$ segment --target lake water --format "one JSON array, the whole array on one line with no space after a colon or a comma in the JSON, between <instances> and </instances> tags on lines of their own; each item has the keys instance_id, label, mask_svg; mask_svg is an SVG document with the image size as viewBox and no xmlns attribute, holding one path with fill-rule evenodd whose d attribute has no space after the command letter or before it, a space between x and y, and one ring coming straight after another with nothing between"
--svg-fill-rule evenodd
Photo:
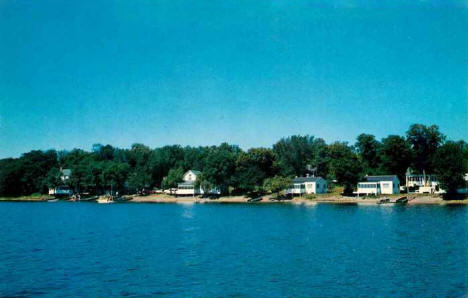
<instances>
[{"instance_id":1,"label":"lake water","mask_svg":"<svg viewBox=\"0 0 468 298\"><path fill-rule=\"evenodd\" d=\"M0 296L100 296L119 295L152 296L157 295L180 296L353 296L359 295L382 296L462 296L468 294L468 207L415 206L399 207L320 205L310 207L286 205L184 204L117 204L105 205L90 203L0 203Z\"/></svg>"}]
</instances>

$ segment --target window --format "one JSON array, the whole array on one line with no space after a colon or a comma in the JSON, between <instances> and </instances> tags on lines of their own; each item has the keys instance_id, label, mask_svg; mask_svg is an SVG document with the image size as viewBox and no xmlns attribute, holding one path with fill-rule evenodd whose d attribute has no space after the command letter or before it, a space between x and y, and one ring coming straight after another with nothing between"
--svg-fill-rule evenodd
<instances>
[{"instance_id":1,"label":"window","mask_svg":"<svg viewBox=\"0 0 468 298\"><path fill-rule=\"evenodd\" d=\"M383 183L382 186L384 188L389 188L390 186L390 184L388 183Z\"/></svg>"},{"instance_id":2,"label":"window","mask_svg":"<svg viewBox=\"0 0 468 298\"><path fill-rule=\"evenodd\" d=\"M180 189L189 190L189 189L193 189L193 186L191 185L182 185L178 188Z\"/></svg>"},{"instance_id":3,"label":"window","mask_svg":"<svg viewBox=\"0 0 468 298\"><path fill-rule=\"evenodd\" d=\"M305 189L305 185L303 184L294 184L294 189Z\"/></svg>"}]
</instances>

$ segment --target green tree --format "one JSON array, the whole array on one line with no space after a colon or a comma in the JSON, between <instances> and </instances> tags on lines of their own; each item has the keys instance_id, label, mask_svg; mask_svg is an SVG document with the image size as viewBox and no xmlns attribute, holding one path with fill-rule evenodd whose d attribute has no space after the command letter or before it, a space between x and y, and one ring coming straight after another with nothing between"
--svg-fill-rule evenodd
<instances>
[{"instance_id":1,"label":"green tree","mask_svg":"<svg viewBox=\"0 0 468 298\"><path fill-rule=\"evenodd\" d=\"M126 158L129 165L128 183L130 188L134 190L139 190L146 187L150 187L156 185L152 177L151 167L151 163L150 159L153 152L150 148L142 144L137 143L132 145L131 149L127 151L127 156Z\"/></svg>"},{"instance_id":2,"label":"green tree","mask_svg":"<svg viewBox=\"0 0 468 298\"><path fill-rule=\"evenodd\" d=\"M362 167L357 155L347 143L341 142L335 142L329 146L330 162L330 171L331 177L337 180L338 184L344 186L344 194L352 194L353 190L359 179L362 175Z\"/></svg>"},{"instance_id":3,"label":"green tree","mask_svg":"<svg viewBox=\"0 0 468 298\"><path fill-rule=\"evenodd\" d=\"M379 149L381 144L377 141L373 135L367 134L361 134L357 137L357 141L355 145L358 154L363 165L364 170L366 174L377 174L378 168L380 162L378 154Z\"/></svg>"},{"instance_id":4,"label":"green tree","mask_svg":"<svg viewBox=\"0 0 468 298\"><path fill-rule=\"evenodd\" d=\"M305 136L295 135L287 138L283 138L275 144L273 145L273 149L281 174L284 176L294 175L301 176L305 174L307 170L307 165L310 163L314 156L314 136Z\"/></svg>"},{"instance_id":5,"label":"green tree","mask_svg":"<svg viewBox=\"0 0 468 298\"><path fill-rule=\"evenodd\" d=\"M461 143L457 143L449 141L437 149L434 160L435 172L437 174L441 187L449 194L455 194L458 188L465 186L464 175L466 172L466 167L462 161L466 158L463 146Z\"/></svg>"},{"instance_id":6,"label":"green tree","mask_svg":"<svg viewBox=\"0 0 468 298\"><path fill-rule=\"evenodd\" d=\"M273 176L274 172L273 166L274 160L274 154L270 149L260 148L254 148L245 152L241 152L238 156L236 163L235 179L235 183L238 189L249 192L255 191L259 191L265 178Z\"/></svg>"},{"instance_id":7,"label":"green tree","mask_svg":"<svg viewBox=\"0 0 468 298\"><path fill-rule=\"evenodd\" d=\"M57 155L55 150L50 150L45 152L38 150L34 150L27 153L23 154L18 162L21 164L22 170L21 184L20 186L22 189L22 194L29 194L37 192L46 193L48 192L47 181L47 174L50 169L54 167L58 167Z\"/></svg>"},{"instance_id":8,"label":"green tree","mask_svg":"<svg viewBox=\"0 0 468 298\"><path fill-rule=\"evenodd\" d=\"M240 150L237 146L233 146L226 143L222 143L219 147L211 147L207 156L204 161L204 166L202 172L203 172L204 182L209 184L220 188L221 192L225 193L228 189L229 186L233 183L232 179L235 173L236 163L237 157L240 152Z\"/></svg>"},{"instance_id":9,"label":"green tree","mask_svg":"<svg viewBox=\"0 0 468 298\"><path fill-rule=\"evenodd\" d=\"M140 190L151 186L151 175L145 171L146 170L141 168L139 169L133 169L129 174L128 179L128 183L129 187L133 190Z\"/></svg>"},{"instance_id":10,"label":"green tree","mask_svg":"<svg viewBox=\"0 0 468 298\"><path fill-rule=\"evenodd\" d=\"M48 171L46 179L46 183L49 188L54 188L58 187L61 183L61 176L62 174L59 168L55 167L53 167Z\"/></svg>"},{"instance_id":11,"label":"green tree","mask_svg":"<svg viewBox=\"0 0 468 298\"><path fill-rule=\"evenodd\" d=\"M327 177L329 173L329 165L330 161L329 150L328 146L324 140L319 138L313 140L312 149L313 154L311 158L309 158L308 163L311 167L315 169L314 174L323 177Z\"/></svg>"},{"instance_id":12,"label":"green tree","mask_svg":"<svg viewBox=\"0 0 468 298\"><path fill-rule=\"evenodd\" d=\"M291 186L292 182L293 181L289 178L280 176L273 176L275 177L265 179L264 184L263 186L265 190L277 195L278 198L280 192L285 189Z\"/></svg>"},{"instance_id":13,"label":"green tree","mask_svg":"<svg viewBox=\"0 0 468 298\"><path fill-rule=\"evenodd\" d=\"M124 188L127 177L129 170L128 164L123 163L119 163L108 161L104 163L104 165L102 174L103 178L103 183L105 187L109 190L113 192L119 191L121 192Z\"/></svg>"},{"instance_id":14,"label":"green tree","mask_svg":"<svg viewBox=\"0 0 468 298\"><path fill-rule=\"evenodd\" d=\"M219 188L219 186L215 185L213 182L206 178L206 177L207 176L202 173L200 173L197 177L197 178L194 185L195 188L200 188L206 193L216 188Z\"/></svg>"},{"instance_id":15,"label":"green tree","mask_svg":"<svg viewBox=\"0 0 468 298\"><path fill-rule=\"evenodd\" d=\"M402 137L394 135L390 136L382 140L382 146L380 147L379 154L381 162L381 172L385 174L396 174L401 181L405 181L405 174L412 160L413 154L409 143Z\"/></svg>"},{"instance_id":16,"label":"green tree","mask_svg":"<svg viewBox=\"0 0 468 298\"><path fill-rule=\"evenodd\" d=\"M204 160L206 157L209 151L209 147L192 147L188 146L184 148L183 149L183 168L186 169L203 169L204 164Z\"/></svg>"},{"instance_id":17,"label":"green tree","mask_svg":"<svg viewBox=\"0 0 468 298\"><path fill-rule=\"evenodd\" d=\"M168 175L169 169L174 168L183 167L184 163L184 150L181 146L177 145L171 146L166 146L153 150L149 158L149 172L151 175L151 179L152 185L160 186L163 178Z\"/></svg>"},{"instance_id":18,"label":"green tree","mask_svg":"<svg viewBox=\"0 0 468 298\"><path fill-rule=\"evenodd\" d=\"M414 158L412 163L412 167L419 171L421 174L424 169L428 173L432 172L434 168L433 166L434 158L438 148L445 140L445 136L439 132L439 129L437 125L426 126L422 124L412 124L406 134L407 136L407 140L411 146L411 147L414 152Z\"/></svg>"},{"instance_id":19,"label":"green tree","mask_svg":"<svg viewBox=\"0 0 468 298\"><path fill-rule=\"evenodd\" d=\"M19 196L25 194L21 186L21 182L23 174L23 170L22 163L20 159L7 158L0 160L0 196Z\"/></svg>"},{"instance_id":20,"label":"green tree","mask_svg":"<svg viewBox=\"0 0 468 298\"><path fill-rule=\"evenodd\" d=\"M176 188L179 182L183 181L184 169L180 167L174 169L170 169L167 176L163 178L162 183L161 185L163 189Z\"/></svg>"},{"instance_id":21,"label":"green tree","mask_svg":"<svg viewBox=\"0 0 468 298\"><path fill-rule=\"evenodd\" d=\"M102 194L105 190L103 183L103 170L104 162L97 162L89 158L83 165L84 167L82 175L81 184L83 188L82 191L84 191L95 194ZM73 177L73 172L72 175Z\"/></svg>"},{"instance_id":22,"label":"green tree","mask_svg":"<svg viewBox=\"0 0 468 298\"><path fill-rule=\"evenodd\" d=\"M93 153L99 161L109 161L114 159L114 154L116 150L113 146L109 145L106 145L104 146L100 144L94 144L92 148Z\"/></svg>"}]
</instances>

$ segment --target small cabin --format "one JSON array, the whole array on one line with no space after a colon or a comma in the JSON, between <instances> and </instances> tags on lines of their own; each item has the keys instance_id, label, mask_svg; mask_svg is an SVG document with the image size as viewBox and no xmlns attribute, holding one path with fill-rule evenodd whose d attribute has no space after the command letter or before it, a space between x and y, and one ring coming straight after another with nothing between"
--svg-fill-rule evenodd
<instances>
[{"instance_id":1,"label":"small cabin","mask_svg":"<svg viewBox=\"0 0 468 298\"><path fill-rule=\"evenodd\" d=\"M294 195L317 194L327 193L328 189L327 181L321 177L296 177L292 182L292 184L290 188L286 190L286 194Z\"/></svg>"},{"instance_id":2,"label":"small cabin","mask_svg":"<svg viewBox=\"0 0 468 298\"><path fill-rule=\"evenodd\" d=\"M369 195L392 194L396 194L400 193L400 181L396 175L384 175L380 176L366 176L366 181L359 182L357 185L357 190L355 193L359 195Z\"/></svg>"}]
</instances>

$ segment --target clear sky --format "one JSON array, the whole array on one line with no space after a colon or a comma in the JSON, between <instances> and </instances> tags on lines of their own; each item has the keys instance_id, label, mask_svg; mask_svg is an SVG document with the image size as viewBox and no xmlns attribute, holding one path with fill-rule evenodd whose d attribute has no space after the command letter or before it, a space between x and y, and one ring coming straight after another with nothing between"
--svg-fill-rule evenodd
<instances>
[{"instance_id":1,"label":"clear sky","mask_svg":"<svg viewBox=\"0 0 468 298\"><path fill-rule=\"evenodd\" d=\"M213 145L226 141L243 147L270 146L280 138L294 134L308 134L323 138L328 142L339 140L353 142L358 134L365 132L373 134L379 139L390 134L404 134L411 123L437 124L451 140L468 139L468 84L468 1L333 1L257 0L181 1L177 0L103 1L24 1L0 0L0 158L19 155L33 149L90 149L94 142L123 147L139 142L154 147L170 144L193 145Z\"/></svg>"}]
</instances>

